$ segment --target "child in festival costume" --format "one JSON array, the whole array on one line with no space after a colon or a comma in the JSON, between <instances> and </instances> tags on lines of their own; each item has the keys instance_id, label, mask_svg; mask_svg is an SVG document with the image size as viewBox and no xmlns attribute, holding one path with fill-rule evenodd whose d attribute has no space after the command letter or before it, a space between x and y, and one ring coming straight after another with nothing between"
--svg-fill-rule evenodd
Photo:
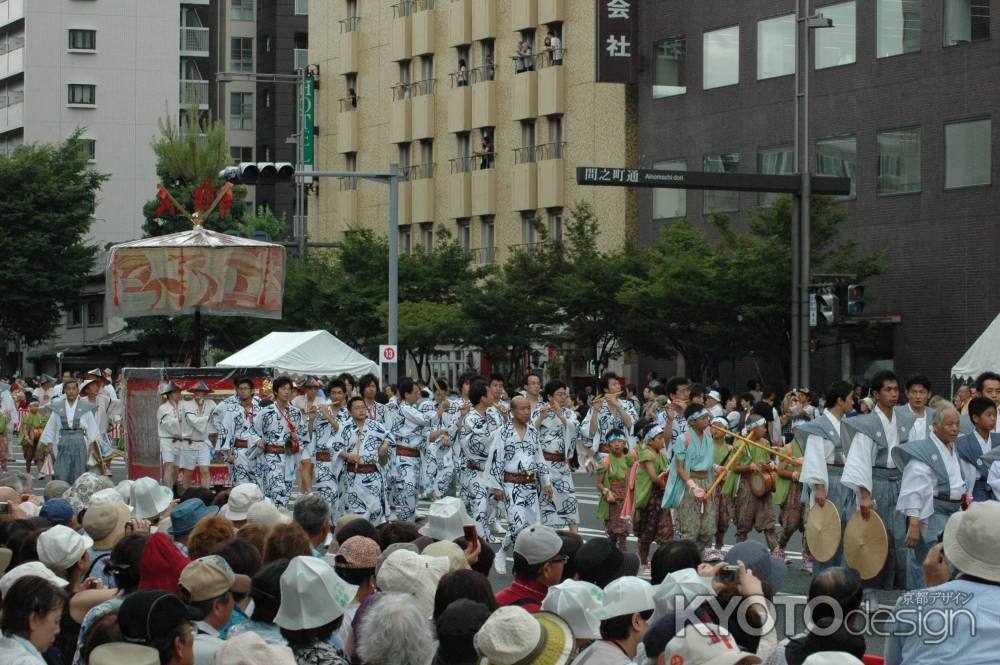
<instances>
[{"instance_id":1,"label":"child in festival costume","mask_svg":"<svg viewBox=\"0 0 1000 665\"><path fill-rule=\"evenodd\" d=\"M659 546L673 539L673 526L670 510L661 508L661 504L665 488L669 463L661 451L667 443L670 432L654 421L649 421L640 430L640 440L637 458L638 468L635 475L634 502L634 532L639 542L639 555L643 573L649 564L650 545L655 541Z\"/></svg>"},{"instance_id":2,"label":"child in festival costume","mask_svg":"<svg viewBox=\"0 0 1000 665\"><path fill-rule=\"evenodd\" d=\"M38 452L39 440L47 422L49 416L40 410L38 398L32 397L29 401L28 411L23 418L19 434L27 473L32 474L32 465ZM42 465L39 461L38 468Z\"/></svg>"},{"instance_id":3,"label":"child in festival costume","mask_svg":"<svg viewBox=\"0 0 1000 665\"><path fill-rule=\"evenodd\" d=\"M744 542L752 528L765 535L769 551L774 552L779 548L775 525L775 510L772 499L773 491L766 492L761 496L756 496L751 489L751 474L774 472L775 467L768 449L772 446L766 437L767 428L767 419L758 413L752 413L747 419L744 431L746 438L760 442L765 448L751 445L746 446L732 469L740 476L736 499L736 521L737 527L736 542Z\"/></svg>"},{"instance_id":4,"label":"child in festival costume","mask_svg":"<svg viewBox=\"0 0 1000 665\"><path fill-rule=\"evenodd\" d=\"M734 518L734 499L740 475L731 472L716 491L715 496L717 512L717 525L715 539L715 552L709 553L714 556L706 556L706 561L715 558L722 559L722 549L725 535ZM717 473L721 473L734 451L733 446L726 442L726 433L713 427L711 431L714 447L714 459ZM712 424L728 429L729 421L725 418L717 417L712 420Z\"/></svg>"},{"instance_id":5,"label":"child in festival costume","mask_svg":"<svg viewBox=\"0 0 1000 665\"><path fill-rule=\"evenodd\" d=\"M780 523L782 527L782 533L779 540L779 550L775 554L785 560L785 547L796 531L804 533L805 523L805 506L803 502L803 484L798 480L803 455L798 441L793 438L792 442L784 446L782 452L799 460L798 465L783 459L779 461L773 498L774 504L780 508ZM802 569L807 572L812 572L812 559L803 536Z\"/></svg>"},{"instance_id":6,"label":"child in festival costume","mask_svg":"<svg viewBox=\"0 0 1000 665\"><path fill-rule=\"evenodd\" d=\"M684 416L688 426L683 438L674 442L674 455L678 482L684 484L685 491L678 507L677 520L682 538L694 541L702 551L710 551L717 526L715 499L706 495L713 482L715 474L713 438L708 431L711 415L707 409L699 404L694 403L687 406Z\"/></svg>"},{"instance_id":7,"label":"child in festival costume","mask_svg":"<svg viewBox=\"0 0 1000 665\"><path fill-rule=\"evenodd\" d=\"M610 453L598 468L596 485L602 496L599 503L597 514L598 518L604 520L605 530L609 539L616 543L622 552L627 551L627 540L629 525L626 516L622 516L622 508L627 492L627 478L633 459L625 453L626 438L623 430L614 429L605 436L610 446Z\"/></svg>"}]
</instances>

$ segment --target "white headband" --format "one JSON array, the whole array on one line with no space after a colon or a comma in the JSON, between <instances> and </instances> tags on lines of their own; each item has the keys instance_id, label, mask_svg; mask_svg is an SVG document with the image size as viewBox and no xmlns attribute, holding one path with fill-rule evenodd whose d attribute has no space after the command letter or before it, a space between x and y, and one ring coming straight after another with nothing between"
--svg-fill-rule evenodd
<instances>
[{"instance_id":1,"label":"white headband","mask_svg":"<svg viewBox=\"0 0 1000 665\"><path fill-rule=\"evenodd\" d=\"M685 419L689 422L695 420L710 414L706 409L702 409Z\"/></svg>"},{"instance_id":2,"label":"white headband","mask_svg":"<svg viewBox=\"0 0 1000 665\"><path fill-rule=\"evenodd\" d=\"M655 425L648 431L644 437L644 441L649 441L653 439L657 436L664 432L664 428L659 425Z\"/></svg>"}]
</instances>

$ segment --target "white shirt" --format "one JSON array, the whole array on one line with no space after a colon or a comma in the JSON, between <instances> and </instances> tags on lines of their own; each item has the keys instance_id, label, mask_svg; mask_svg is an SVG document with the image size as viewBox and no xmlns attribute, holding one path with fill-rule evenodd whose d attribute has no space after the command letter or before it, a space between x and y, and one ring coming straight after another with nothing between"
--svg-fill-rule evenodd
<instances>
[{"instance_id":1,"label":"white shirt","mask_svg":"<svg viewBox=\"0 0 1000 665\"><path fill-rule=\"evenodd\" d=\"M845 463L842 479L843 484L856 492L860 492L861 487L871 492L873 486L872 475L872 469L877 451L876 443L865 434L859 433L853 437ZM888 447L887 468L896 468L892 460L891 451L899 442L894 416L887 418L880 408L876 407L876 412L881 423Z\"/></svg>"},{"instance_id":2,"label":"white shirt","mask_svg":"<svg viewBox=\"0 0 1000 665\"><path fill-rule=\"evenodd\" d=\"M927 424L927 412L925 407L923 416L918 416L911 406L907 404L907 408L913 413L914 413L915 419L914 423L910 430L909 439L911 441L921 440L930 437L931 431Z\"/></svg>"},{"instance_id":3,"label":"white shirt","mask_svg":"<svg viewBox=\"0 0 1000 665\"><path fill-rule=\"evenodd\" d=\"M989 453L992 449L992 443L987 439L982 437L977 430L974 430L974 434L981 447L983 454Z\"/></svg>"},{"instance_id":4,"label":"white shirt","mask_svg":"<svg viewBox=\"0 0 1000 665\"><path fill-rule=\"evenodd\" d=\"M925 525L934 511L933 499L937 494L938 479L936 474L928 464L912 458L906 465L903 471L900 492L896 507L897 511L909 517L918 517ZM976 477L975 468L961 461L953 449L949 450L932 431L930 437L943 461L949 477L950 492L949 499L960 500L963 494L971 491Z\"/></svg>"},{"instance_id":5,"label":"white shirt","mask_svg":"<svg viewBox=\"0 0 1000 665\"><path fill-rule=\"evenodd\" d=\"M800 481L813 486L821 485L825 487L829 482L827 464L835 462L835 444L820 436L810 434L807 439L805 451L803 453L803 465L800 472ZM839 437L842 422L827 409L822 416L828 419ZM815 492L810 492L810 506L815 505Z\"/></svg>"},{"instance_id":6,"label":"white shirt","mask_svg":"<svg viewBox=\"0 0 1000 665\"><path fill-rule=\"evenodd\" d=\"M224 645L224 641L219 637L219 631L209 624L204 621L197 621L195 624L199 633L195 635L193 647L193 659L194 665L214 665L216 652Z\"/></svg>"},{"instance_id":7,"label":"white shirt","mask_svg":"<svg viewBox=\"0 0 1000 665\"><path fill-rule=\"evenodd\" d=\"M40 439L42 443L51 446L54 454L58 454L59 433L62 426L62 420L54 412L47 422ZM100 433L92 411L85 414L80 418L79 425L83 431L85 439L88 444L98 440ZM72 423L77 408L80 402L80 397L71 405L65 399L65 410L68 421Z\"/></svg>"}]
</instances>

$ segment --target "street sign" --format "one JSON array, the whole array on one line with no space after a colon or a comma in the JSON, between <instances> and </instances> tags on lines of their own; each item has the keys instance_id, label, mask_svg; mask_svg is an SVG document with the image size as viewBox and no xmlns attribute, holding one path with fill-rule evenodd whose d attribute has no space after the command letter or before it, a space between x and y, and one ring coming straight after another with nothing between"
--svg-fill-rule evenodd
<instances>
[{"instance_id":1,"label":"street sign","mask_svg":"<svg viewBox=\"0 0 1000 665\"><path fill-rule=\"evenodd\" d=\"M809 327L816 327L818 324L818 311L817 294L810 294L809 301Z\"/></svg>"},{"instance_id":2,"label":"street sign","mask_svg":"<svg viewBox=\"0 0 1000 665\"><path fill-rule=\"evenodd\" d=\"M304 81L304 121L303 144L303 164L311 167L314 163L314 92L315 80L311 77L307 76Z\"/></svg>"},{"instance_id":3,"label":"street sign","mask_svg":"<svg viewBox=\"0 0 1000 665\"><path fill-rule=\"evenodd\" d=\"M380 363L397 363L398 349L396 345L380 345L379 352Z\"/></svg>"},{"instance_id":4,"label":"street sign","mask_svg":"<svg viewBox=\"0 0 1000 665\"><path fill-rule=\"evenodd\" d=\"M761 192L799 194L801 186L801 178L797 175L774 175L715 173L691 171L676 171L587 166L577 167L576 180L580 185L709 190ZM811 193L826 195L850 195L850 179L819 176L811 176Z\"/></svg>"}]
</instances>

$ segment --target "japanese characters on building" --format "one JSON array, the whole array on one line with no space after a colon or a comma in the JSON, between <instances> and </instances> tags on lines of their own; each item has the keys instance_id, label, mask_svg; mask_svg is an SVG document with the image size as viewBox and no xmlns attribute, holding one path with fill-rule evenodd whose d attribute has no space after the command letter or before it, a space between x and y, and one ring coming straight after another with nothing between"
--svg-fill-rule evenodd
<instances>
[{"instance_id":1,"label":"japanese characters on building","mask_svg":"<svg viewBox=\"0 0 1000 665\"><path fill-rule=\"evenodd\" d=\"M637 38L638 0L597 0L597 64L596 81L601 82L628 83L634 82L639 60Z\"/></svg>"}]
</instances>

